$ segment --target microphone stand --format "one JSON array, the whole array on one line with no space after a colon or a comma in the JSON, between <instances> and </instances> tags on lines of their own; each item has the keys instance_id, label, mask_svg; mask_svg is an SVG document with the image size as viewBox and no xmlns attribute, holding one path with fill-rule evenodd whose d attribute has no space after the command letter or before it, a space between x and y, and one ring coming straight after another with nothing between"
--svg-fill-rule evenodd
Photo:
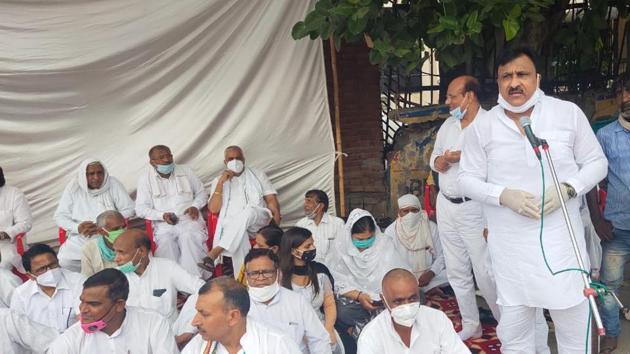
<instances>
[{"instance_id":1,"label":"microphone stand","mask_svg":"<svg viewBox=\"0 0 630 354\"><path fill-rule=\"evenodd\" d=\"M575 255L580 269L584 270L585 268L577 241L568 212L565 201L562 197L561 186L557 176L555 167L549 151L549 146L546 140L540 139L541 144L549 165L554 185L559 198L563 216L567 227ZM605 331L595 299L597 294L596 290L591 287L591 282L590 275L580 272L584 286L583 294L589 301L589 302L597 328L598 334L600 336L605 336Z\"/></svg>"}]
</instances>

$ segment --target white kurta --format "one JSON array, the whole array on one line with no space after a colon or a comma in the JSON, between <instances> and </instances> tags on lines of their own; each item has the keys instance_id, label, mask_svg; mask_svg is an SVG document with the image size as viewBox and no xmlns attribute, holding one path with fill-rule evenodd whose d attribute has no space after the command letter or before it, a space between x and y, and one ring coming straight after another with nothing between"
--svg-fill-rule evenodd
<instances>
[{"instance_id":1,"label":"white kurta","mask_svg":"<svg viewBox=\"0 0 630 354\"><path fill-rule=\"evenodd\" d=\"M295 226L306 228L312 233L317 251L315 261L322 263L328 267L331 267L335 258L336 246L338 240L342 238L345 233L345 222L341 218L325 213L322 218L319 225L316 225L314 220L306 217L303 218L298 221Z\"/></svg>"},{"instance_id":2,"label":"white kurta","mask_svg":"<svg viewBox=\"0 0 630 354\"><path fill-rule=\"evenodd\" d=\"M324 353L332 353L329 334L328 333L308 301L301 295L285 288L281 287L278 293L274 296L269 304L259 303L250 299L251 306L248 315L248 319L252 319L284 333L292 339L300 348L303 353L319 354Z\"/></svg>"},{"instance_id":3,"label":"white kurta","mask_svg":"<svg viewBox=\"0 0 630 354\"><path fill-rule=\"evenodd\" d=\"M455 331L452 323L445 314L438 310L425 306L421 306L411 331L410 348L406 347L394 328L389 310L382 311L379 315L366 325L362 331L358 340L358 354L401 354L424 353L457 354L471 353L464 344Z\"/></svg>"},{"instance_id":4,"label":"white kurta","mask_svg":"<svg viewBox=\"0 0 630 354\"><path fill-rule=\"evenodd\" d=\"M433 278L422 290L426 292L438 286L444 285L448 283L446 273L446 269L443 252L437 226L433 221L429 221L429 224L433 246L430 250L424 250L418 251L410 250L401 243L396 233L395 222L388 226L384 233L384 235L390 238L395 248L398 252L412 268L412 273L418 278L421 276L424 270L431 270L435 275ZM427 263L426 265L413 266L416 252L428 252Z\"/></svg>"},{"instance_id":5,"label":"white kurta","mask_svg":"<svg viewBox=\"0 0 630 354\"><path fill-rule=\"evenodd\" d=\"M55 328L60 333L77 321L76 317L79 312L80 296L85 278L83 275L63 269L61 269L62 277L52 297L48 297L39 287L34 280L30 280L15 289L11 302L11 310L17 313L24 314L33 321L43 325Z\"/></svg>"},{"instance_id":6,"label":"white kurta","mask_svg":"<svg viewBox=\"0 0 630 354\"><path fill-rule=\"evenodd\" d=\"M222 198L222 203L217 227L215 233L213 247L222 247L226 256L231 257L234 269L240 269L245 256L250 248L249 238L254 236L257 231L264 226L268 225L272 218L272 213L267 207L264 196L278 194L265 173L254 168L246 167L240 176L235 176L223 183ZM216 177L211 184L211 195L214 194L220 177ZM234 271L237 277L238 272Z\"/></svg>"},{"instance_id":7,"label":"white kurta","mask_svg":"<svg viewBox=\"0 0 630 354\"><path fill-rule=\"evenodd\" d=\"M148 265L141 276L134 272L126 274L129 284L129 296L126 304L130 306L142 307L155 310L169 320L171 324L175 321L178 315L176 305L178 291L190 294L196 294L199 289L205 283L200 278L193 276L176 263L168 259L156 257L151 257Z\"/></svg>"},{"instance_id":8,"label":"white kurta","mask_svg":"<svg viewBox=\"0 0 630 354\"><path fill-rule=\"evenodd\" d=\"M10 306L11 298L16 288L23 284L22 280L14 274L8 269L0 268L0 308L9 308Z\"/></svg>"},{"instance_id":9,"label":"white kurta","mask_svg":"<svg viewBox=\"0 0 630 354\"><path fill-rule=\"evenodd\" d=\"M562 309L574 306L583 301L581 276L576 272L567 272L554 276L547 270L542 255L539 238L540 221L520 215L508 208L500 205L499 198L504 188L521 189L540 198L543 188L539 163L526 137L521 135L515 123L507 117L501 107L496 106L485 115L478 117L466 131L458 181L465 195L483 204L489 231L488 244L498 291L499 304L506 306L521 305L554 309ZM560 182L568 182L580 196L587 192L606 175L607 161L584 114L575 104L543 95L530 117L534 133L539 137L547 140ZM558 210L544 217L543 243L549 264L553 271L568 268L577 268L577 263L561 211ZM579 211L579 197L568 201L567 206L587 270L589 265L585 248L584 233ZM553 185L546 159L543 154L545 188Z\"/></svg>"},{"instance_id":10,"label":"white kurta","mask_svg":"<svg viewBox=\"0 0 630 354\"><path fill-rule=\"evenodd\" d=\"M280 332L270 328L248 317L246 327L246 333L241 337L240 342L242 348L238 354L299 354L301 352L297 345L288 337ZM196 335L182 350L182 354L203 354L208 344L200 335ZM219 343L212 342L209 353L222 354L228 354L227 350Z\"/></svg>"},{"instance_id":11,"label":"white kurta","mask_svg":"<svg viewBox=\"0 0 630 354\"><path fill-rule=\"evenodd\" d=\"M126 306L126 316L120 328L110 336L100 331L90 334L85 333L80 327L80 323L76 323L54 341L49 349L48 354L109 354L113 353L120 354L132 353L155 354L170 354L179 353L175 342L175 338L170 328L169 322L159 314L150 310Z\"/></svg>"},{"instance_id":12,"label":"white kurta","mask_svg":"<svg viewBox=\"0 0 630 354\"><path fill-rule=\"evenodd\" d=\"M6 185L0 188L0 232L6 232L11 238L11 240L4 240L0 241L0 252L1 256L0 265L1 268L10 268L14 266L19 270L23 272L20 256L17 253L15 242L15 237L19 234L29 232L32 226L32 218L30 208L26 198L20 190L12 186Z\"/></svg>"},{"instance_id":13,"label":"white kurta","mask_svg":"<svg viewBox=\"0 0 630 354\"><path fill-rule=\"evenodd\" d=\"M184 214L185 210L191 207L195 207L200 210L207 204L207 195L200 180L194 173L190 167L183 165L176 165L175 169L168 178L162 178L152 166L148 166L138 180L138 186L136 202L136 212L138 216L152 221L153 225L154 239L157 245L155 256L168 258L178 263L191 274L201 275L201 271L197 265L207 254L206 240L208 236L204 220L201 215L196 221ZM163 213L175 213L179 219L176 225L170 225L163 220Z\"/></svg>"},{"instance_id":14,"label":"white kurta","mask_svg":"<svg viewBox=\"0 0 630 354\"><path fill-rule=\"evenodd\" d=\"M68 236L67 240L59 249L58 257L62 266L67 266L67 260L77 263L79 263L81 258L81 249L90 238L78 233L78 228L79 224L85 221L90 221L95 222L98 215L107 210L118 210L126 219L134 215L134 205L125 188L116 178L109 176L109 190L102 195L97 196L93 196L80 187L76 180L71 181L66 187L63 192L57 209L54 214L54 218L57 225L68 232ZM80 269L72 269L76 271L80 271Z\"/></svg>"},{"instance_id":15,"label":"white kurta","mask_svg":"<svg viewBox=\"0 0 630 354\"><path fill-rule=\"evenodd\" d=\"M110 262L103 259L100 250L98 246L98 241L97 237L102 237L100 236L96 236L90 240L82 247L81 254L81 273L87 277L88 277L104 269L109 268L114 268L118 265L113 261Z\"/></svg>"},{"instance_id":16,"label":"white kurta","mask_svg":"<svg viewBox=\"0 0 630 354\"><path fill-rule=\"evenodd\" d=\"M30 352L33 353L44 353L47 348L55 339L59 335L55 329L41 325L32 321L24 315L18 314L8 309L0 309L0 349L3 354L22 354Z\"/></svg>"}]
</instances>

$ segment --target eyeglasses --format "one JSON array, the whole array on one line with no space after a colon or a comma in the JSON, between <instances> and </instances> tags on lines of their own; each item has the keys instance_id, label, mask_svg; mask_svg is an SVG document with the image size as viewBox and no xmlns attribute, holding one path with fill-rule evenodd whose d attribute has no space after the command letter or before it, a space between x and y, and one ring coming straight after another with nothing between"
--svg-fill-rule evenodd
<instances>
[{"instance_id":1,"label":"eyeglasses","mask_svg":"<svg viewBox=\"0 0 630 354\"><path fill-rule=\"evenodd\" d=\"M41 267L37 269L32 271L31 274L35 275L39 275L43 274L47 271L51 269L59 268L59 266L58 262L54 262L47 265Z\"/></svg>"},{"instance_id":2,"label":"eyeglasses","mask_svg":"<svg viewBox=\"0 0 630 354\"><path fill-rule=\"evenodd\" d=\"M265 279L269 279L273 277L277 272L277 270L275 269L265 269L267 270L251 271L247 271L246 274L249 279L258 279L260 278Z\"/></svg>"}]
</instances>

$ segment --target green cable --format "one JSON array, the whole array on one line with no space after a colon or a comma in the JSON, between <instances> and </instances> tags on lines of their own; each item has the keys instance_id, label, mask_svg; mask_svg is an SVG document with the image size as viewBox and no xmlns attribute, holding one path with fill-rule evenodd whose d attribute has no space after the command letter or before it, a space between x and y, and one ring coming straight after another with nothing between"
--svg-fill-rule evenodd
<instances>
[{"instance_id":1,"label":"green cable","mask_svg":"<svg viewBox=\"0 0 630 354\"><path fill-rule=\"evenodd\" d=\"M545 249L543 243L543 237L544 215L544 211L545 189L545 183L544 168L541 160L539 160L541 170L542 182L542 193L540 217L540 229L539 240L542 253L545 264L550 273L554 276L561 273L571 271L575 271L583 273L589 275L588 271L578 268L568 268L557 271L553 271L550 266L547 259Z\"/></svg>"}]
</instances>

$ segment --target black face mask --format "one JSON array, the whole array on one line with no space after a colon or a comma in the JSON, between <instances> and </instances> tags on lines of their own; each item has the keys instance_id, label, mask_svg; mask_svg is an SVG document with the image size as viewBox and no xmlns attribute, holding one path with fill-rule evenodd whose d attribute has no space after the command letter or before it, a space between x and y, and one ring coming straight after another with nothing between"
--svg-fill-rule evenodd
<instances>
[{"instance_id":1,"label":"black face mask","mask_svg":"<svg viewBox=\"0 0 630 354\"><path fill-rule=\"evenodd\" d=\"M2 168L0 168L0 187L3 187L5 184L5 180Z\"/></svg>"},{"instance_id":2,"label":"black face mask","mask_svg":"<svg viewBox=\"0 0 630 354\"><path fill-rule=\"evenodd\" d=\"M308 250L303 252L301 258L302 260L306 262L310 262L314 260L316 256L316 249L311 249L313 250Z\"/></svg>"}]
</instances>

